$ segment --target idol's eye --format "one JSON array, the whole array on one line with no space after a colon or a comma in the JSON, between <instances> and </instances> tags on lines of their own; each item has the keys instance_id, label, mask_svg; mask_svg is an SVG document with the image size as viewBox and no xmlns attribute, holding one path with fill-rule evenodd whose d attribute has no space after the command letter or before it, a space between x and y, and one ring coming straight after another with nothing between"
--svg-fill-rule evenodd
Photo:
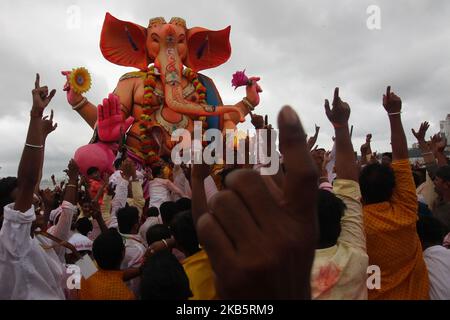
<instances>
[{"instance_id":1,"label":"idol's eye","mask_svg":"<svg viewBox=\"0 0 450 320\"><path fill-rule=\"evenodd\" d=\"M153 42L159 43L159 36L157 34L153 33L151 36Z\"/></svg>"}]
</instances>

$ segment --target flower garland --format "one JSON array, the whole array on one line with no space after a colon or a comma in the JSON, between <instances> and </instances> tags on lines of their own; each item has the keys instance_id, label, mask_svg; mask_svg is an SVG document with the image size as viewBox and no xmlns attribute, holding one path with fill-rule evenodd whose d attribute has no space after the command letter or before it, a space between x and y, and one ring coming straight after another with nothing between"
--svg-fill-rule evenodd
<instances>
[{"instance_id":1,"label":"flower garland","mask_svg":"<svg viewBox=\"0 0 450 320\"><path fill-rule=\"evenodd\" d=\"M156 120L152 114L161 107L152 105L153 99L155 92L157 77L159 74L158 70L153 65L148 68L146 76L144 80L144 97L142 107L142 113L139 124L140 134L140 152L144 158L144 159L147 164L151 164L159 161L158 151L159 147L157 143L153 138L151 132L152 127L155 125ZM188 68L184 68L183 73L188 82L192 83L199 98L197 103L206 103L206 89L199 80L197 73ZM206 117L199 117L199 120L206 121Z\"/></svg>"}]
</instances>

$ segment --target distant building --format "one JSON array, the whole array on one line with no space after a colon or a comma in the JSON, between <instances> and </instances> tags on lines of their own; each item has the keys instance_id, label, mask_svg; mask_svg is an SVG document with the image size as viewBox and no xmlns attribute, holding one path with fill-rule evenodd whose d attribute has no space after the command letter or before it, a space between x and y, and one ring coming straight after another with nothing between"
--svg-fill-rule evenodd
<instances>
[{"instance_id":1,"label":"distant building","mask_svg":"<svg viewBox=\"0 0 450 320\"><path fill-rule=\"evenodd\" d=\"M450 151L450 115L449 113L446 118L446 120L440 121L440 133L444 135L447 139L447 146L446 150L449 151Z\"/></svg>"}]
</instances>

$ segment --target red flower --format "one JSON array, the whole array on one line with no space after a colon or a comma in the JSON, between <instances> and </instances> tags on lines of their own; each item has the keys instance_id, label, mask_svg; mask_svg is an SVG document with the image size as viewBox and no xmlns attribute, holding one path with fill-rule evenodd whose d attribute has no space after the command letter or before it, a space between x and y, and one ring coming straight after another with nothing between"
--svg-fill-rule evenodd
<instances>
[{"instance_id":1,"label":"red flower","mask_svg":"<svg viewBox=\"0 0 450 320\"><path fill-rule=\"evenodd\" d=\"M249 79L245 74L245 69L242 71L238 71L234 74L233 75L232 82L232 86L235 87L235 91L238 87L248 85L249 81Z\"/></svg>"}]
</instances>

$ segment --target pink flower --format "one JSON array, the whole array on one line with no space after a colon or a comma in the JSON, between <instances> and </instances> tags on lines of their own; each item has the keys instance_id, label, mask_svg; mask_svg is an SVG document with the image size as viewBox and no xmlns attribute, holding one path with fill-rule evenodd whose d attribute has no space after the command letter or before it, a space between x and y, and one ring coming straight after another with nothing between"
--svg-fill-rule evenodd
<instances>
[{"instance_id":1,"label":"pink flower","mask_svg":"<svg viewBox=\"0 0 450 320\"><path fill-rule=\"evenodd\" d=\"M232 82L232 86L235 87L235 91L238 87L248 85L249 79L245 74L245 69L242 71L238 71L234 74L233 75Z\"/></svg>"}]
</instances>

